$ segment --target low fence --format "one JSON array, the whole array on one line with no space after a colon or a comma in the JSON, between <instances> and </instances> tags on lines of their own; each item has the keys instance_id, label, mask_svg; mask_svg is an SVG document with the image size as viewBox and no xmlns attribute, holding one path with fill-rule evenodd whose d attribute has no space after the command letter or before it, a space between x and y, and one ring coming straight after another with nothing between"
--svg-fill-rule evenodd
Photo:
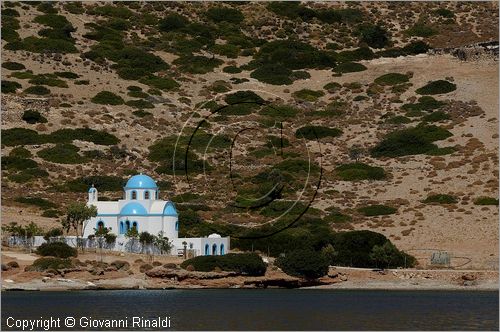
<instances>
[{"instance_id":1,"label":"low fence","mask_svg":"<svg viewBox=\"0 0 500 332\"><path fill-rule=\"evenodd\" d=\"M183 255L183 249L177 249L176 247L172 246L171 250L166 252L153 244L143 244L137 239L131 239L119 237L112 243L107 243L104 238L94 238L90 239L86 238L78 238L75 236L62 236L60 237L49 238L49 242L63 242L74 248L78 247L88 249L116 251L123 252L138 253L156 255ZM22 247L31 250L48 241L42 236L35 236L30 238L15 236L11 236L3 239L3 244L12 247ZM197 255L196 251L187 249L188 257L194 257Z\"/></svg>"}]
</instances>

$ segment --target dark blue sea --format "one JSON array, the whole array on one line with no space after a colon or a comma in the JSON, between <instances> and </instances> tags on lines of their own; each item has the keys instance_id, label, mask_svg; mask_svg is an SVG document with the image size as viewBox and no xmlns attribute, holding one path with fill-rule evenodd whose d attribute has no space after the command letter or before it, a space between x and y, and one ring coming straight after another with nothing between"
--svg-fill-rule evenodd
<instances>
[{"instance_id":1,"label":"dark blue sea","mask_svg":"<svg viewBox=\"0 0 500 332\"><path fill-rule=\"evenodd\" d=\"M131 290L121 291L1 292L2 330L13 330L22 324L40 321L50 325L40 325L35 330L44 330L44 326L52 330L118 329L127 330L157 329L168 330L499 330L499 303L498 292L460 291L391 291L369 290L269 289L261 290L222 289L218 290ZM118 319L123 325L106 328L105 322L119 324ZM168 324L162 326L153 324Z\"/></svg>"}]
</instances>

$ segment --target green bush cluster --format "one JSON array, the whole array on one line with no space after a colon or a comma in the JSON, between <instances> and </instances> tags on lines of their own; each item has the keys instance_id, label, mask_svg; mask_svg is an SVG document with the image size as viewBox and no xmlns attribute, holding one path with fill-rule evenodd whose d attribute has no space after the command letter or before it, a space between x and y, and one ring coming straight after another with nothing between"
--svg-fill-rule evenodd
<instances>
[{"instance_id":1,"label":"green bush cluster","mask_svg":"<svg viewBox=\"0 0 500 332\"><path fill-rule=\"evenodd\" d=\"M124 102L123 98L109 91L102 91L98 93L91 99L92 102L97 104L112 105L120 105L124 103Z\"/></svg>"},{"instance_id":2,"label":"green bush cluster","mask_svg":"<svg viewBox=\"0 0 500 332\"><path fill-rule=\"evenodd\" d=\"M14 71L23 70L25 69L25 66L23 64L16 62L12 62L8 61L10 62L3 62L2 64L2 68L3 68ZM3 12L2 13L3 15Z\"/></svg>"},{"instance_id":3,"label":"green bush cluster","mask_svg":"<svg viewBox=\"0 0 500 332\"><path fill-rule=\"evenodd\" d=\"M389 34L386 29L378 25L368 24L364 24L358 27L357 32L359 36L360 42L366 43L369 46L373 48L383 48L389 44L390 38Z\"/></svg>"},{"instance_id":4,"label":"green bush cluster","mask_svg":"<svg viewBox=\"0 0 500 332\"><path fill-rule=\"evenodd\" d=\"M499 201L497 198L489 197L480 197L474 200L474 202L475 205L493 205L497 206L499 205Z\"/></svg>"},{"instance_id":5,"label":"green bush cluster","mask_svg":"<svg viewBox=\"0 0 500 332\"><path fill-rule=\"evenodd\" d=\"M336 65L332 70L338 73L343 73L358 72L363 71L367 69L367 67L362 64L354 62L343 62Z\"/></svg>"},{"instance_id":6,"label":"green bush cluster","mask_svg":"<svg viewBox=\"0 0 500 332\"><path fill-rule=\"evenodd\" d=\"M380 167L376 167L372 166L362 163L351 163L349 164L344 164L336 167L335 170L336 174L344 181L374 180L380 180L385 179L386 175L384 169Z\"/></svg>"},{"instance_id":7,"label":"green bush cluster","mask_svg":"<svg viewBox=\"0 0 500 332\"><path fill-rule=\"evenodd\" d=\"M11 180L18 183L22 183L27 182L33 179L45 177L49 175L45 170L40 169L37 163L33 160L28 158L31 154L23 156L14 154L2 157L2 170L7 170L9 174L8 177Z\"/></svg>"},{"instance_id":8,"label":"green bush cluster","mask_svg":"<svg viewBox=\"0 0 500 332\"><path fill-rule=\"evenodd\" d=\"M445 121L451 119L451 116L443 111L436 111L429 114L427 115L422 118L422 121L427 122L436 122Z\"/></svg>"},{"instance_id":9,"label":"green bush cluster","mask_svg":"<svg viewBox=\"0 0 500 332\"><path fill-rule=\"evenodd\" d=\"M294 40L277 40L262 45L258 52L254 55L254 59L248 65L249 69L254 69L251 74L251 77L263 82L271 84L280 85L291 84L295 79L302 78L302 75L294 76L294 70L307 69L317 69L332 68L335 64L334 55L327 51L321 51L308 44Z\"/></svg>"},{"instance_id":10,"label":"green bush cluster","mask_svg":"<svg viewBox=\"0 0 500 332\"><path fill-rule=\"evenodd\" d=\"M19 89L23 86L17 82L13 81L3 80L1 82L1 89L2 93L15 93L17 89Z\"/></svg>"},{"instance_id":11,"label":"green bush cluster","mask_svg":"<svg viewBox=\"0 0 500 332\"><path fill-rule=\"evenodd\" d=\"M432 142L445 139L453 135L448 130L432 125L417 125L419 126L393 132L389 134L375 147L371 151L371 155L374 157L397 157L409 155L413 155L427 153L438 148Z\"/></svg>"},{"instance_id":12,"label":"green bush cluster","mask_svg":"<svg viewBox=\"0 0 500 332\"><path fill-rule=\"evenodd\" d=\"M426 198L426 199L422 201L425 203L429 203L448 204L454 204L458 202L457 198L451 195L445 194L434 194L436 195L431 195Z\"/></svg>"},{"instance_id":13,"label":"green bush cluster","mask_svg":"<svg viewBox=\"0 0 500 332\"><path fill-rule=\"evenodd\" d=\"M122 191L125 184L126 180L117 176L98 175L92 176L80 177L65 183L62 189L73 192L86 192L93 184L100 192L107 191Z\"/></svg>"},{"instance_id":14,"label":"green bush cluster","mask_svg":"<svg viewBox=\"0 0 500 332\"><path fill-rule=\"evenodd\" d=\"M41 95L46 95L50 94L51 91L47 88L43 86L39 85L35 85L35 86L28 87L28 88L24 90L24 93L28 94Z\"/></svg>"},{"instance_id":15,"label":"green bush cluster","mask_svg":"<svg viewBox=\"0 0 500 332\"><path fill-rule=\"evenodd\" d=\"M291 95L297 99L302 100L313 102L317 100L325 95L324 92L319 90L302 89L300 90L296 91Z\"/></svg>"},{"instance_id":16,"label":"green bush cluster","mask_svg":"<svg viewBox=\"0 0 500 332\"><path fill-rule=\"evenodd\" d=\"M402 105L402 109L406 111L416 112L420 113L420 111L431 111L437 109L438 109L446 104L445 102L439 101L430 96L423 96L419 98L417 103L407 104Z\"/></svg>"},{"instance_id":17,"label":"green bush cluster","mask_svg":"<svg viewBox=\"0 0 500 332\"><path fill-rule=\"evenodd\" d=\"M42 209L46 209L57 208L57 204L54 203L46 199L38 197L17 197L14 201L24 204L33 205L38 207Z\"/></svg>"},{"instance_id":18,"label":"green bush cluster","mask_svg":"<svg viewBox=\"0 0 500 332\"><path fill-rule=\"evenodd\" d=\"M37 111L33 110L25 110L22 116L22 120L30 124L41 123L47 123L47 119Z\"/></svg>"},{"instance_id":19,"label":"green bush cluster","mask_svg":"<svg viewBox=\"0 0 500 332\"><path fill-rule=\"evenodd\" d=\"M437 30L421 22L418 22L413 26L405 31L406 34L410 36L427 37L429 37L436 34Z\"/></svg>"},{"instance_id":20,"label":"green bush cluster","mask_svg":"<svg viewBox=\"0 0 500 332\"><path fill-rule=\"evenodd\" d=\"M76 257L77 255L77 250L62 242L52 242L48 243L44 243L37 248L36 253L41 256L51 256L59 258L63 258Z\"/></svg>"},{"instance_id":21,"label":"green bush cluster","mask_svg":"<svg viewBox=\"0 0 500 332\"><path fill-rule=\"evenodd\" d=\"M65 164L78 164L86 162L88 158L81 156L78 152L80 149L76 146L69 143L65 143L63 144L58 144L53 147L43 149L38 152L37 155L44 160L56 163Z\"/></svg>"},{"instance_id":22,"label":"green bush cluster","mask_svg":"<svg viewBox=\"0 0 500 332\"><path fill-rule=\"evenodd\" d=\"M241 23L244 19L244 15L237 9L220 6L215 6L207 10L206 14L207 18L217 23L222 22L227 22L235 24Z\"/></svg>"},{"instance_id":23,"label":"green bush cluster","mask_svg":"<svg viewBox=\"0 0 500 332\"><path fill-rule=\"evenodd\" d=\"M389 73L380 76L375 79L375 83L382 85L391 85L391 86L408 82L409 81L409 77L407 75L398 73Z\"/></svg>"},{"instance_id":24,"label":"green bush cluster","mask_svg":"<svg viewBox=\"0 0 500 332\"><path fill-rule=\"evenodd\" d=\"M29 145L49 143L70 143L74 140L79 140L91 142L101 145L113 145L118 143L119 139L115 136L109 133L88 128L66 129L60 129L50 134L39 134L34 130L22 128L11 128L2 131L1 135L2 141L2 145L9 146Z\"/></svg>"},{"instance_id":25,"label":"green bush cluster","mask_svg":"<svg viewBox=\"0 0 500 332\"><path fill-rule=\"evenodd\" d=\"M213 71L217 67L224 63L222 60L215 58L210 58L202 56L190 55L184 55L172 61L181 71L193 74L204 74Z\"/></svg>"},{"instance_id":26,"label":"green bush cluster","mask_svg":"<svg viewBox=\"0 0 500 332\"><path fill-rule=\"evenodd\" d=\"M443 94L451 92L455 90L456 90L456 84L450 82L445 80L436 80L438 81L434 81L430 82L424 86L416 90L416 93L423 95L428 95Z\"/></svg>"},{"instance_id":27,"label":"green bush cluster","mask_svg":"<svg viewBox=\"0 0 500 332\"><path fill-rule=\"evenodd\" d=\"M371 216L388 215L393 214L397 212L396 208L384 205L369 205L371 206L367 206L356 209L365 216Z\"/></svg>"},{"instance_id":28,"label":"green bush cluster","mask_svg":"<svg viewBox=\"0 0 500 332\"><path fill-rule=\"evenodd\" d=\"M279 267L287 274L298 277L309 279L314 279L322 277L328 273L329 263L328 259L322 254L315 251L305 249L307 250L295 250L287 253L279 257L275 260L275 265Z\"/></svg>"},{"instance_id":29,"label":"green bush cluster","mask_svg":"<svg viewBox=\"0 0 500 332\"><path fill-rule=\"evenodd\" d=\"M38 271L40 272L51 269L57 270L58 269L62 269L69 268L73 267L73 265L70 258L65 258L41 257L43 258L36 259L30 267L29 269L34 271Z\"/></svg>"},{"instance_id":30,"label":"green bush cluster","mask_svg":"<svg viewBox=\"0 0 500 332\"><path fill-rule=\"evenodd\" d=\"M298 138L304 138L310 140L314 140L327 137L337 137L343 134L341 130L337 128L333 128L322 126L315 126L309 125L300 128L296 130L295 135Z\"/></svg>"},{"instance_id":31,"label":"green bush cluster","mask_svg":"<svg viewBox=\"0 0 500 332\"><path fill-rule=\"evenodd\" d=\"M265 274L267 268L261 257L254 253L243 253L241 254L232 253L220 256L199 256L185 261L181 264L181 268L185 268L191 264L195 269L197 271L207 272L212 271L217 267L224 271L232 271L251 276L261 276Z\"/></svg>"},{"instance_id":32,"label":"green bush cluster","mask_svg":"<svg viewBox=\"0 0 500 332\"><path fill-rule=\"evenodd\" d=\"M300 18L304 21L308 22L316 18L325 23L331 24L336 23L342 23L349 24L361 22L363 20L364 16L361 10L356 8L339 8L317 9L312 9L298 2L280 1L273 1L268 4L267 8L280 16L292 19Z\"/></svg>"}]
</instances>

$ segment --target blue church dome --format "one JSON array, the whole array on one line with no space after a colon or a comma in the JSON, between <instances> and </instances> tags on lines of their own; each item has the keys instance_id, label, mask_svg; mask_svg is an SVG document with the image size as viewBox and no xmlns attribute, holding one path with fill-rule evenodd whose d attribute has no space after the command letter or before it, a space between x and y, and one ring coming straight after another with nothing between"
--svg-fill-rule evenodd
<instances>
[{"instance_id":1,"label":"blue church dome","mask_svg":"<svg viewBox=\"0 0 500 332\"><path fill-rule=\"evenodd\" d=\"M87 191L90 193L96 192L96 188L93 186Z\"/></svg>"},{"instance_id":2,"label":"blue church dome","mask_svg":"<svg viewBox=\"0 0 500 332\"><path fill-rule=\"evenodd\" d=\"M143 215L148 214L147 210L139 203L135 202L132 202L127 204L121 209L120 214L121 215Z\"/></svg>"},{"instance_id":3,"label":"blue church dome","mask_svg":"<svg viewBox=\"0 0 500 332\"><path fill-rule=\"evenodd\" d=\"M150 177L146 175L140 174L138 175L132 176L128 181L125 186L125 189L156 189L158 188L156 182Z\"/></svg>"},{"instance_id":4,"label":"blue church dome","mask_svg":"<svg viewBox=\"0 0 500 332\"><path fill-rule=\"evenodd\" d=\"M178 215L174 205L170 202L168 202L165 206L163 211L163 215L166 216L176 216Z\"/></svg>"}]
</instances>

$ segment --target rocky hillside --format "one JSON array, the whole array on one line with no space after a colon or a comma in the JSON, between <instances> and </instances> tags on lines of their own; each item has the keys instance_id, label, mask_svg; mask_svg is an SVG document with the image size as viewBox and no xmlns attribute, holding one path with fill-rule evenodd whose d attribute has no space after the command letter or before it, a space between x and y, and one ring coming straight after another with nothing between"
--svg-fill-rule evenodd
<instances>
[{"instance_id":1,"label":"rocky hillside","mask_svg":"<svg viewBox=\"0 0 500 332\"><path fill-rule=\"evenodd\" d=\"M180 210L183 235L206 235L215 231L236 237L272 233L287 227L292 240L300 241L323 229L368 229L382 233L410 253L425 260L433 248L451 252L457 266L470 260L468 267L498 268L498 62L489 58L463 62L450 55L428 55L433 48L449 48L498 39L498 6L491 2L279 3L84 2L2 2L2 224L35 222L46 229L56 226L68 203L85 200L88 187L93 184L100 190L100 200L121 198L121 188L129 175L144 172L159 180L162 198L174 200Z\"/></svg>"}]
</instances>

